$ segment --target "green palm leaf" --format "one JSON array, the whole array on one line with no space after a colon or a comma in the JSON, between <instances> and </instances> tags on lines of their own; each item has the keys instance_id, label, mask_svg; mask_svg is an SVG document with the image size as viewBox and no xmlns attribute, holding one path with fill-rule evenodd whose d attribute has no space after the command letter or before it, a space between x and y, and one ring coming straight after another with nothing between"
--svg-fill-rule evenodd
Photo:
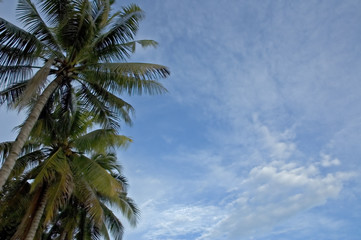
<instances>
[{"instance_id":1,"label":"green palm leaf","mask_svg":"<svg viewBox=\"0 0 361 240\"><path fill-rule=\"evenodd\" d=\"M59 172L63 174L67 172L66 161L66 159L62 149L60 148L53 153L51 155L44 163L38 167L37 172L38 172L32 184L31 191L32 192L36 189L43 185L46 182L50 182L55 179L58 172Z\"/></svg>"},{"instance_id":2,"label":"green palm leaf","mask_svg":"<svg viewBox=\"0 0 361 240\"><path fill-rule=\"evenodd\" d=\"M49 187L47 192L48 198L47 205L45 211L45 216L44 222L45 224L49 222L53 219L54 215L56 215L59 209L60 208L64 207L70 197L71 196L74 185L73 179L70 168L69 166L65 166L69 173L62 174L58 177L57 181Z\"/></svg>"}]
</instances>

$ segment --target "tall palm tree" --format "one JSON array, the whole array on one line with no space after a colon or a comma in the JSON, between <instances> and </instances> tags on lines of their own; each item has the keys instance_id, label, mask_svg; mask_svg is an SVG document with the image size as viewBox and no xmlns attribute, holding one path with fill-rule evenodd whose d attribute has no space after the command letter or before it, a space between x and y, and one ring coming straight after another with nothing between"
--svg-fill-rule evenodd
<instances>
[{"instance_id":1,"label":"tall palm tree","mask_svg":"<svg viewBox=\"0 0 361 240\"><path fill-rule=\"evenodd\" d=\"M116 134L113 129L98 129L90 132L86 132L93 125L92 118L92 113L79 111L72 113L59 108L49 115L41 117L36 124L25 149L25 154L19 158L12 171L11 178L6 184L0 199L3 206L0 212L0 232L4 239L40 239L43 231L42 239L94 239L92 238L84 238L85 234L95 238L102 236L109 240L109 229L115 239L121 239L123 228L121 222L106 205L112 205L118 208L133 225L136 223L137 209L133 202L126 194L126 181L121 172L121 167L117 164L115 155L109 152L110 148L118 146L124 146L131 140L126 137ZM1 149L6 153L7 144L3 144ZM21 201L22 207L13 205L17 201Z\"/></svg>"},{"instance_id":2,"label":"tall palm tree","mask_svg":"<svg viewBox=\"0 0 361 240\"><path fill-rule=\"evenodd\" d=\"M167 91L156 79L168 77L170 71L162 65L141 63L129 63L125 61L134 51L136 44L143 46L156 46L157 43L151 40L133 40L144 12L136 5L130 5L113 13L111 8L114 1L110 0L43 0L37 5L28 0L19 0L17 10L18 18L25 26L25 30L14 25L4 19L0 18L0 89L0 103L7 103L12 106L16 105L20 109L26 106L35 99L35 104L31 105L28 116L11 148L10 152L0 171L0 191L8 177L22 148L45 105L51 100L70 107L75 97L80 99L87 108L99 114L98 120L102 120L102 125L114 128L119 125L119 119L123 119L127 123L132 123L128 115L133 109L130 105L118 97L119 94L158 94ZM33 70L37 70L35 74L31 74Z\"/></svg>"}]
</instances>

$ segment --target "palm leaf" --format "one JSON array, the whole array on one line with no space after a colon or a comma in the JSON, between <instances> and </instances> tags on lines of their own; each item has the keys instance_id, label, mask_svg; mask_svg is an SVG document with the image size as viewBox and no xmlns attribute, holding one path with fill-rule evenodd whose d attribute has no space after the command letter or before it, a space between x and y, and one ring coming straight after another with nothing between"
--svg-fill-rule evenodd
<instances>
[{"instance_id":1,"label":"palm leaf","mask_svg":"<svg viewBox=\"0 0 361 240\"><path fill-rule=\"evenodd\" d=\"M102 49L115 44L123 44L133 40L134 36L138 29L139 22L143 17L143 12L137 5L133 4L127 7L123 8L123 12L115 14L118 18L109 31L101 35L94 43L94 48L98 51L102 51Z\"/></svg>"},{"instance_id":2,"label":"palm leaf","mask_svg":"<svg viewBox=\"0 0 361 240\"><path fill-rule=\"evenodd\" d=\"M122 185L115 179L104 169L95 161L87 157L82 155L74 159L72 163L77 170L75 171L81 172L82 176L97 193L110 198L115 198L119 193L123 191Z\"/></svg>"},{"instance_id":3,"label":"palm leaf","mask_svg":"<svg viewBox=\"0 0 361 240\"><path fill-rule=\"evenodd\" d=\"M41 7L42 13L46 15L47 19L47 21L54 25L61 23L65 20L71 7L72 7L69 0L42 0L44 1L39 1Z\"/></svg>"},{"instance_id":4,"label":"palm leaf","mask_svg":"<svg viewBox=\"0 0 361 240\"><path fill-rule=\"evenodd\" d=\"M17 10L18 20L19 20L25 24L25 27L27 27L30 33L34 34L38 39L47 45L58 51L60 49L53 35L48 27L41 17L34 5L30 0L19 0L18 3Z\"/></svg>"},{"instance_id":5,"label":"palm leaf","mask_svg":"<svg viewBox=\"0 0 361 240\"><path fill-rule=\"evenodd\" d=\"M47 47L42 43L32 34L18 27L2 18L0 18L0 41L1 49L5 49L5 50L10 48L17 49L24 54L32 53L36 56L40 56L40 53Z\"/></svg>"},{"instance_id":6,"label":"palm leaf","mask_svg":"<svg viewBox=\"0 0 361 240\"><path fill-rule=\"evenodd\" d=\"M136 49L136 45L138 44L142 46L143 48L148 47L157 47L158 45L159 44L155 41L153 40L135 40L137 41L133 41L122 44L128 49L133 53L134 53Z\"/></svg>"},{"instance_id":7,"label":"palm leaf","mask_svg":"<svg viewBox=\"0 0 361 240\"><path fill-rule=\"evenodd\" d=\"M33 67L28 65L27 66L23 65L18 65L16 66L0 66L0 79L2 79L1 83L0 84L1 88L6 87L7 87L6 84L10 82L11 83L15 83L14 79L16 79L16 83L22 82L26 80L31 76Z\"/></svg>"},{"instance_id":8,"label":"palm leaf","mask_svg":"<svg viewBox=\"0 0 361 240\"><path fill-rule=\"evenodd\" d=\"M87 87L87 89L91 90L106 107L111 111L115 113L121 117L124 121L126 124L131 125L132 123L131 116L129 115L134 115L134 109L130 104L113 94L97 84L96 82L92 83L84 83Z\"/></svg>"},{"instance_id":9,"label":"palm leaf","mask_svg":"<svg viewBox=\"0 0 361 240\"><path fill-rule=\"evenodd\" d=\"M114 205L120 209L123 215L129 222L132 226L136 226L139 216L139 210L133 200L127 196L127 193L123 192L122 192L115 198L108 199L110 204Z\"/></svg>"},{"instance_id":10,"label":"palm leaf","mask_svg":"<svg viewBox=\"0 0 361 240\"><path fill-rule=\"evenodd\" d=\"M74 196L83 204L84 204L85 211L89 214L90 219L94 221L95 225L100 226L103 220L103 210L101 207L100 203L96 194L90 186L83 179L78 177L75 181L77 182L76 188L74 192Z\"/></svg>"},{"instance_id":11,"label":"palm leaf","mask_svg":"<svg viewBox=\"0 0 361 240\"><path fill-rule=\"evenodd\" d=\"M59 148L52 154L46 160L43 164L38 167L36 176L32 184L31 188L31 192L33 191L40 186L41 186L46 182L50 182L54 179L55 179L57 172L60 173L66 174L67 172L66 163L66 159L64 154L61 148Z\"/></svg>"},{"instance_id":12,"label":"palm leaf","mask_svg":"<svg viewBox=\"0 0 361 240\"><path fill-rule=\"evenodd\" d=\"M18 158L11 173L10 177L21 176L19 175L23 174L26 168L32 168L38 164L39 164L39 162L43 160L45 156L44 152L41 150L36 150L38 151L33 151L22 156L23 157Z\"/></svg>"},{"instance_id":13,"label":"palm leaf","mask_svg":"<svg viewBox=\"0 0 361 240\"><path fill-rule=\"evenodd\" d=\"M57 39L62 43L62 47L66 50L68 54L68 58L72 61L78 52L85 46L87 46L87 42L94 37L91 36L94 32L94 25L90 16L91 14L89 6L89 1L83 1L73 1L73 5L72 9L67 12L67 18L56 30Z\"/></svg>"},{"instance_id":14,"label":"palm leaf","mask_svg":"<svg viewBox=\"0 0 361 240\"><path fill-rule=\"evenodd\" d=\"M10 151L11 146L13 142L7 141L9 142L1 142L0 145L0 163L3 163L4 159L6 159L6 158Z\"/></svg>"},{"instance_id":15,"label":"palm leaf","mask_svg":"<svg viewBox=\"0 0 361 240\"><path fill-rule=\"evenodd\" d=\"M94 120L95 122L100 124L102 127L107 128L117 129L121 126L119 124L120 120L118 116L107 106L101 101L100 100L97 95L93 94L84 84L79 90L78 92L78 96L79 98L87 109L95 115Z\"/></svg>"},{"instance_id":16,"label":"palm leaf","mask_svg":"<svg viewBox=\"0 0 361 240\"><path fill-rule=\"evenodd\" d=\"M125 136L116 134L114 129L98 129L77 138L73 143L75 148L81 151L85 152L94 151L98 153L105 153L109 148L120 147L127 147L132 140Z\"/></svg>"},{"instance_id":17,"label":"palm leaf","mask_svg":"<svg viewBox=\"0 0 361 240\"><path fill-rule=\"evenodd\" d=\"M24 81L14 84L0 92L0 105L7 103L8 107L14 107L19 100L26 88L27 83L28 85L28 80L26 81Z\"/></svg>"},{"instance_id":18,"label":"palm leaf","mask_svg":"<svg viewBox=\"0 0 361 240\"><path fill-rule=\"evenodd\" d=\"M105 204L101 204L104 213L106 224L109 228L110 231L112 235L115 240L121 240L124 232L124 228L122 223L121 222L115 215Z\"/></svg>"},{"instance_id":19,"label":"palm leaf","mask_svg":"<svg viewBox=\"0 0 361 240\"><path fill-rule=\"evenodd\" d=\"M24 107L25 105L29 103L30 99L36 94L39 94L40 89L44 87L51 69L52 63L53 65L54 60L53 58L49 58L44 65L28 82L26 87L21 97L19 104L20 107Z\"/></svg>"},{"instance_id":20,"label":"palm leaf","mask_svg":"<svg viewBox=\"0 0 361 240\"><path fill-rule=\"evenodd\" d=\"M57 213L61 207L65 206L71 195L74 187L73 178L71 174L70 167L66 166L67 170L68 168L68 173L62 174L59 177L55 183L50 186L49 187L47 194L48 194L48 200L47 205L45 211L45 217L44 222L45 224L52 220L53 218Z\"/></svg>"},{"instance_id":21,"label":"palm leaf","mask_svg":"<svg viewBox=\"0 0 361 240\"><path fill-rule=\"evenodd\" d=\"M164 78L168 76L169 72L167 68L161 65L154 64L136 63L105 63L94 66L94 70L90 70L85 72L86 80L91 83L95 82L96 79L101 80L102 86L105 88L110 89L114 92L121 93L125 92L131 95L136 94L141 95L143 92L149 94L160 94L168 91L158 82L152 79Z\"/></svg>"},{"instance_id":22,"label":"palm leaf","mask_svg":"<svg viewBox=\"0 0 361 240\"><path fill-rule=\"evenodd\" d=\"M13 66L13 67L17 66L22 65L25 67L31 67L36 60L37 60L39 56L38 57L35 53L34 55L34 48L33 51L26 51L25 49L21 49L8 46L4 45L0 45L0 65L3 67L9 67Z\"/></svg>"}]
</instances>

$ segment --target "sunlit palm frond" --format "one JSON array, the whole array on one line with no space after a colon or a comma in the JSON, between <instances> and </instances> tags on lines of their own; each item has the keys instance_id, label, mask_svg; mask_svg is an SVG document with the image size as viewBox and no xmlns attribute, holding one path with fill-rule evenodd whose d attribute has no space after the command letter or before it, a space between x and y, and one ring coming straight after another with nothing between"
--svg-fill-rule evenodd
<instances>
[{"instance_id":1,"label":"sunlit palm frond","mask_svg":"<svg viewBox=\"0 0 361 240\"><path fill-rule=\"evenodd\" d=\"M122 185L115 179L104 169L96 162L83 155L76 158L72 163L79 173L80 171L84 179L97 193L107 197L112 198L117 197L119 193L123 191Z\"/></svg>"},{"instance_id":2,"label":"sunlit palm frond","mask_svg":"<svg viewBox=\"0 0 361 240\"><path fill-rule=\"evenodd\" d=\"M118 162L117 159L116 154L111 152L107 152L106 154L102 154L98 153L94 154L91 156L92 160L96 161L101 167L110 172L114 172L113 171L120 173L122 171L122 167L121 166Z\"/></svg>"},{"instance_id":3,"label":"sunlit palm frond","mask_svg":"<svg viewBox=\"0 0 361 240\"><path fill-rule=\"evenodd\" d=\"M69 166L66 166L68 173L62 174L59 175L57 180L54 183L50 185L48 190L47 192L48 198L47 205L45 211L45 216L44 223L46 224L52 220L55 214L56 215L57 214L60 208L64 207L70 198L71 195L74 187L74 183L70 168Z\"/></svg>"},{"instance_id":4,"label":"sunlit palm frond","mask_svg":"<svg viewBox=\"0 0 361 240\"><path fill-rule=\"evenodd\" d=\"M67 169L66 158L61 148L59 148L53 153L47 159L43 164L37 167L37 173L35 178L32 184L31 191L33 191L41 186L46 182L50 182L55 179L58 172L65 174L67 173Z\"/></svg>"},{"instance_id":5,"label":"sunlit palm frond","mask_svg":"<svg viewBox=\"0 0 361 240\"><path fill-rule=\"evenodd\" d=\"M121 135L116 134L115 129L98 129L81 136L74 140L73 144L75 148L81 151L86 152L93 151L99 153L106 153L108 149L118 147L127 147L132 140L128 137Z\"/></svg>"}]
</instances>

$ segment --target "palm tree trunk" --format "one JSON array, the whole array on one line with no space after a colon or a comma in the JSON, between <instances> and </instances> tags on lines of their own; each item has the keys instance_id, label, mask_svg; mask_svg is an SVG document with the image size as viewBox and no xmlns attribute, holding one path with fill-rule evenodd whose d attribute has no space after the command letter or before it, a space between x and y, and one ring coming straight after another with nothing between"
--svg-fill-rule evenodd
<instances>
[{"instance_id":1,"label":"palm tree trunk","mask_svg":"<svg viewBox=\"0 0 361 240\"><path fill-rule=\"evenodd\" d=\"M29 136L31 131L35 124L41 112L48 100L51 95L61 83L61 78L58 77L47 86L47 87L39 97L31 112L26 120L19 133L14 143L12 144L10 152L3 165L0 170L0 191L2 191L3 186L9 176L22 149Z\"/></svg>"},{"instance_id":2,"label":"palm tree trunk","mask_svg":"<svg viewBox=\"0 0 361 240\"><path fill-rule=\"evenodd\" d=\"M65 240L67 233L66 231L63 231L60 236L59 240Z\"/></svg>"},{"instance_id":3,"label":"palm tree trunk","mask_svg":"<svg viewBox=\"0 0 361 240\"><path fill-rule=\"evenodd\" d=\"M27 235L24 240L34 240L35 235L39 226L41 219L43 215L44 211L47 201L47 187L46 187L43 192L39 205L39 206L35 213L34 217L32 221L28 232Z\"/></svg>"}]
</instances>

